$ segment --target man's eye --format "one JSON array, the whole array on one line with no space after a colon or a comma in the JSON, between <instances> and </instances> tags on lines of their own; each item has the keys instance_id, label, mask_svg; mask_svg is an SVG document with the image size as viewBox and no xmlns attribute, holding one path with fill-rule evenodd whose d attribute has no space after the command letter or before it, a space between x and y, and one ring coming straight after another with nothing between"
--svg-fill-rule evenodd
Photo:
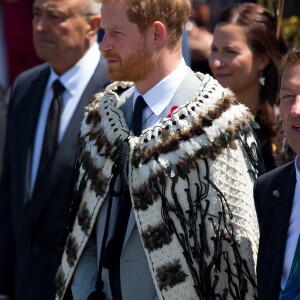
<instances>
[{"instance_id":1,"label":"man's eye","mask_svg":"<svg viewBox=\"0 0 300 300\"><path fill-rule=\"evenodd\" d=\"M66 20L67 18L68 17L64 14L58 11L54 10L50 10L46 12L46 19L47 17L50 21L57 22L62 22Z\"/></svg>"},{"instance_id":2,"label":"man's eye","mask_svg":"<svg viewBox=\"0 0 300 300\"><path fill-rule=\"evenodd\" d=\"M39 11L33 11L33 16L35 17L39 17L41 14L41 12Z\"/></svg>"},{"instance_id":3,"label":"man's eye","mask_svg":"<svg viewBox=\"0 0 300 300\"><path fill-rule=\"evenodd\" d=\"M64 18L65 17L59 14L54 13L50 13L49 15L48 13L48 17L51 19L56 20L63 20Z\"/></svg>"},{"instance_id":4,"label":"man's eye","mask_svg":"<svg viewBox=\"0 0 300 300\"><path fill-rule=\"evenodd\" d=\"M110 31L110 36L113 38L118 38L123 34L121 32L113 30L114 31Z\"/></svg>"},{"instance_id":5,"label":"man's eye","mask_svg":"<svg viewBox=\"0 0 300 300\"><path fill-rule=\"evenodd\" d=\"M293 95L283 95L281 98L282 101L289 101L294 99L296 97Z\"/></svg>"}]
</instances>

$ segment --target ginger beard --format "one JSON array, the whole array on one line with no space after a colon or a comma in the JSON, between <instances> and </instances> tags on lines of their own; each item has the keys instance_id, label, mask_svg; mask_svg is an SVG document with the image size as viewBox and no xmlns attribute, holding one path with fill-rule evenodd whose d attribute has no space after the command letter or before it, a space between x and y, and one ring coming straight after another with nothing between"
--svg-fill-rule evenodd
<instances>
[{"instance_id":1,"label":"ginger beard","mask_svg":"<svg viewBox=\"0 0 300 300\"><path fill-rule=\"evenodd\" d=\"M145 39L142 39L140 43L136 52L127 57L122 59L119 55L115 54L111 54L108 52L103 52L104 59L112 59L117 61L117 63L113 65L107 65L107 74L110 80L115 81L127 81L138 82L143 80L147 78L151 73L155 71L158 63L158 58L156 54L151 54L146 47Z\"/></svg>"}]
</instances>

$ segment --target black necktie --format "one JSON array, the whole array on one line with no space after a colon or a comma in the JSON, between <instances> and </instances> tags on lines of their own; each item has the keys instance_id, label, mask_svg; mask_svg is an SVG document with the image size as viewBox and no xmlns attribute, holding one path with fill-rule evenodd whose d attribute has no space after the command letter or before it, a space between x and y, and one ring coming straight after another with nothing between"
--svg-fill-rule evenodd
<instances>
[{"instance_id":1,"label":"black necktie","mask_svg":"<svg viewBox=\"0 0 300 300\"><path fill-rule=\"evenodd\" d=\"M59 126L61 114L63 106L62 93L64 92L65 88L58 79L53 82L52 86L53 90L53 98L48 113L43 142L40 160L39 167L36 180L37 185L41 179L44 175L44 173L56 149L58 138Z\"/></svg>"},{"instance_id":2,"label":"black necktie","mask_svg":"<svg viewBox=\"0 0 300 300\"><path fill-rule=\"evenodd\" d=\"M132 120L132 130L135 136L139 136L140 135L142 131L142 127L143 123L142 122L143 112L144 110L147 106L147 104L142 96L138 96L135 103L133 115Z\"/></svg>"},{"instance_id":3,"label":"black necktie","mask_svg":"<svg viewBox=\"0 0 300 300\"><path fill-rule=\"evenodd\" d=\"M121 288L120 281L120 257L122 250L127 227L132 205L131 204L129 190L127 190L122 192L120 199L120 204L119 204L117 220L113 236L109 242L106 248L105 254L104 263L105 268L109 269L109 273L112 295L114 300L121 300L122 298ZM142 124L143 111L148 106L141 95L136 100L133 113L132 120L131 128L135 136L139 136L141 134L143 122Z\"/></svg>"}]
</instances>

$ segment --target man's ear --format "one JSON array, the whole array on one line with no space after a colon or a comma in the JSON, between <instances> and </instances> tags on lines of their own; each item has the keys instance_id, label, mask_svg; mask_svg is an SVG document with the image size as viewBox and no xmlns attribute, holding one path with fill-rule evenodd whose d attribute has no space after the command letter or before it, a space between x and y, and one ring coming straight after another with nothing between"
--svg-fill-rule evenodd
<instances>
[{"instance_id":1,"label":"man's ear","mask_svg":"<svg viewBox=\"0 0 300 300\"><path fill-rule=\"evenodd\" d=\"M88 31L89 36L90 35L94 35L97 34L98 30L99 32L101 21L101 16L99 15L93 15L89 17L89 23L90 27Z\"/></svg>"},{"instance_id":2,"label":"man's ear","mask_svg":"<svg viewBox=\"0 0 300 300\"><path fill-rule=\"evenodd\" d=\"M263 71L268 65L270 62L270 60L268 56L264 54L261 54L258 61L258 69L259 71Z\"/></svg>"},{"instance_id":3,"label":"man's ear","mask_svg":"<svg viewBox=\"0 0 300 300\"><path fill-rule=\"evenodd\" d=\"M164 24L159 21L154 21L152 25L153 35L153 42L155 47L160 47L164 42L166 38L166 29Z\"/></svg>"}]
</instances>

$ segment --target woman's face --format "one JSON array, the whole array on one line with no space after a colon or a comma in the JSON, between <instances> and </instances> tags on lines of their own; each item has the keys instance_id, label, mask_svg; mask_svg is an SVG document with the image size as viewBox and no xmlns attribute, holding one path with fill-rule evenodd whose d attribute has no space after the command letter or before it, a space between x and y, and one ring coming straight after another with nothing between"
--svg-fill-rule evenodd
<instances>
[{"instance_id":1,"label":"woman's face","mask_svg":"<svg viewBox=\"0 0 300 300\"><path fill-rule=\"evenodd\" d=\"M243 27L236 25L224 23L219 23L214 30L214 36L211 48L211 53L209 59L209 64L214 76L223 87L230 88L235 94L246 93L244 92L254 87L259 88L260 65L259 60L254 54L248 43Z\"/></svg>"}]
</instances>

